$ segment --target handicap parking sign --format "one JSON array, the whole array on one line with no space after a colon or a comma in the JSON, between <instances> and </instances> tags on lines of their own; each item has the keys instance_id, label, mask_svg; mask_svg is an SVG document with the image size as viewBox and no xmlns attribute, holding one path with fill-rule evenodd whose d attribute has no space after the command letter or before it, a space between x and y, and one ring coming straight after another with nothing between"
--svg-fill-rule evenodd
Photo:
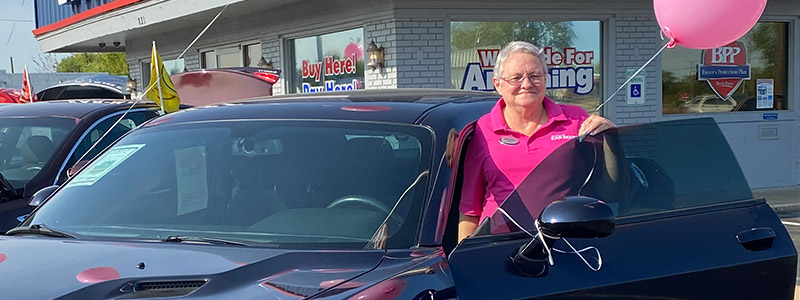
<instances>
[{"instance_id":1,"label":"handicap parking sign","mask_svg":"<svg viewBox=\"0 0 800 300\"><path fill-rule=\"evenodd\" d=\"M626 96L626 105L644 105L646 96L645 89L646 88L645 83L646 72L642 69L637 75L636 73L637 69L633 68L629 68L626 72L626 78L629 78ZM636 74L636 76L632 75Z\"/></svg>"},{"instance_id":2,"label":"handicap parking sign","mask_svg":"<svg viewBox=\"0 0 800 300\"><path fill-rule=\"evenodd\" d=\"M641 84L630 84L630 96L634 98L640 98L641 96Z\"/></svg>"}]
</instances>

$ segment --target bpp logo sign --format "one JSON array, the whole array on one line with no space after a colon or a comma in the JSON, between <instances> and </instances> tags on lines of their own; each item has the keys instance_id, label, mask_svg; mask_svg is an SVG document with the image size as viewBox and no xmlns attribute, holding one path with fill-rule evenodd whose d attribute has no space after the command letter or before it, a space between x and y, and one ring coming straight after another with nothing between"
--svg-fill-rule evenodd
<instances>
[{"instance_id":1,"label":"bpp logo sign","mask_svg":"<svg viewBox=\"0 0 800 300\"><path fill-rule=\"evenodd\" d=\"M738 88L742 81L750 79L750 66L747 62L746 57L747 53L744 44L738 40L727 45L712 49L703 50L701 62L698 66L698 80L703 80L708 82L710 87L720 98L725 99L729 98Z\"/></svg>"}]
</instances>

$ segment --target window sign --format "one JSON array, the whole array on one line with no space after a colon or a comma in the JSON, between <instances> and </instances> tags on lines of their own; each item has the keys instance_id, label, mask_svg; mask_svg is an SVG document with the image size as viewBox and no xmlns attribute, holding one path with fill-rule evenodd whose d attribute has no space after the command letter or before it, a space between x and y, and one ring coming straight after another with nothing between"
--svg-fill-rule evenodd
<instances>
[{"instance_id":1,"label":"window sign","mask_svg":"<svg viewBox=\"0 0 800 300\"><path fill-rule=\"evenodd\" d=\"M713 49L702 50L677 47L661 53L662 67L662 109L664 114L709 113L721 113L764 110L786 110L788 102L787 94L788 78L788 52L789 46L788 23L780 22L758 22L749 32L733 43Z\"/></svg>"},{"instance_id":2,"label":"window sign","mask_svg":"<svg viewBox=\"0 0 800 300\"><path fill-rule=\"evenodd\" d=\"M770 79L758 79L756 89L757 109L771 109L774 105L774 80Z\"/></svg>"},{"instance_id":3,"label":"window sign","mask_svg":"<svg viewBox=\"0 0 800 300\"><path fill-rule=\"evenodd\" d=\"M363 28L329 34L292 40L294 69L292 76L292 84L295 88L293 92L308 93L363 89L364 71Z\"/></svg>"},{"instance_id":4,"label":"window sign","mask_svg":"<svg viewBox=\"0 0 800 300\"><path fill-rule=\"evenodd\" d=\"M495 91L492 81L497 56L501 48L509 42L518 40L527 41L542 48L544 61L548 68L547 81L548 97L556 101L578 105L587 110L593 110L600 102L600 76L601 70L600 47L600 21L576 21L574 22L451 22L451 87L468 90Z\"/></svg>"},{"instance_id":5,"label":"window sign","mask_svg":"<svg viewBox=\"0 0 800 300\"><path fill-rule=\"evenodd\" d=\"M702 58L697 71L698 80L707 81L713 92L721 99L726 100L732 95L744 80L749 80L751 68L747 61L747 52L743 43L739 41L735 41L725 46L702 51Z\"/></svg>"}]
</instances>

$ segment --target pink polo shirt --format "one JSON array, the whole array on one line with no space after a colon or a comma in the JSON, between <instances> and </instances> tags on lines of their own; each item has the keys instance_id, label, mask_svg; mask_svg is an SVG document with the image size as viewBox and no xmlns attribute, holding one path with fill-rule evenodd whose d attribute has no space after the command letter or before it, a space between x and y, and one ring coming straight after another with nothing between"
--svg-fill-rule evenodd
<instances>
[{"instance_id":1,"label":"pink polo shirt","mask_svg":"<svg viewBox=\"0 0 800 300\"><path fill-rule=\"evenodd\" d=\"M502 97L489 113L481 117L477 122L475 131L466 153L462 191L459 209L461 213L471 216L480 216L480 221L494 213L503 200L507 198L535 167L541 163L552 151L578 135L581 124L588 118L588 114L580 106L557 104L545 96L543 103L549 120L530 137L509 128L503 115L504 101Z\"/></svg>"}]
</instances>

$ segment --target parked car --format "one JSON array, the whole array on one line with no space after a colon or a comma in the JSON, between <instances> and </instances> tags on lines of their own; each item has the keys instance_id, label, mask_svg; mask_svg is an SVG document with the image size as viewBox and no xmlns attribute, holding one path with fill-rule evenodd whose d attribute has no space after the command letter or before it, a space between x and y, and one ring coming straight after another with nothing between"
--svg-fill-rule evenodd
<instances>
[{"instance_id":1,"label":"parked car","mask_svg":"<svg viewBox=\"0 0 800 300\"><path fill-rule=\"evenodd\" d=\"M130 99L131 95L127 88L127 77L123 76L109 75L86 75L70 80L68 80L44 89L36 93L39 101L61 100L68 99Z\"/></svg>"},{"instance_id":2,"label":"parked car","mask_svg":"<svg viewBox=\"0 0 800 300\"><path fill-rule=\"evenodd\" d=\"M272 87L280 77L280 70L272 68L239 67L235 68L224 68L206 69L187 71L169 76L181 98L181 103L190 106L201 106L248 98L270 96L272 95Z\"/></svg>"},{"instance_id":3,"label":"parked car","mask_svg":"<svg viewBox=\"0 0 800 300\"><path fill-rule=\"evenodd\" d=\"M7 88L0 88L0 103L24 103L19 99L22 97L23 91L19 89ZM38 101L34 97L34 101Z\"/></svg>"},{"instance_id":4,"label":"parked car","mask_svg":"<svg viewBox=\"0 0 800 300\"><path fill-rule=\"evenodd\" d=\"M492 108L498 95L476 92L437 90L375 90L328 94L275 97L186 110L160 117L132 130L54 192L32 214L24 223L0 238L0 289L7 298L121 299L171 297L222 299L515 299L542 296L574 298L696 298L791 299L796 285L797 253L785 228L764 199L754 199L731 149L713 119L704 118L627 126L579 141L570 137L547 157L475 233L457 245L458 210L464 156L475 120ZM529 199L554 201L541 212L527 209ZM540 172L558 172L560 180L540 181Z\"/></svg>"},{"instance_id":5,"label":"parked car","mask_svg":"<svg viewBox=\"0 0 800 300\"><path fill-rule=\"evenodd\" d=\"M130 111L126 112L132 103L128 101L112 100L60 100L25 104L12 104L1 106L0 115L0 230L7 230L19 224L19 217L30 213L33 209L27 204L33 193L45 187L63 183L67 179L66 171L80 159L89 160L124 133L147 120L157 116L156 105L150 102L137 104ZM115 127L110 127L124 114L126 115ZM85 153L99 140L101 141L87 154ZM99 138L108 132L107 136Z\"/></svg>"},{"instance_id":6,"label":"parked car","mask_svg":"<svg viewBox=\"0 0 800 300\"><path fill-rule=\"evenodd\" d=\"M703 96L699 96L693 99L689 102L685 104L688 112L691 113L704 113L725 112L729 112L733 110L737 103L735 99L731 98L726 99L722 99L715 95L705 95Z\"/></svg>"},{"instance_id":7,"label":"parked car","mask_svg":"<svg viewBox=\"0 0 800 300\"><path fill-rule=\"evenodd\" d=\"M776 93L772 102L772 107L766 108L757 108L757 99L755 95L747 97L743 100L739 101L735 108L731 111L751 111L774 110L781 110L780 106L785 105L783 101L784 95L783 93Z\"/></svg>"}]
</instances>

